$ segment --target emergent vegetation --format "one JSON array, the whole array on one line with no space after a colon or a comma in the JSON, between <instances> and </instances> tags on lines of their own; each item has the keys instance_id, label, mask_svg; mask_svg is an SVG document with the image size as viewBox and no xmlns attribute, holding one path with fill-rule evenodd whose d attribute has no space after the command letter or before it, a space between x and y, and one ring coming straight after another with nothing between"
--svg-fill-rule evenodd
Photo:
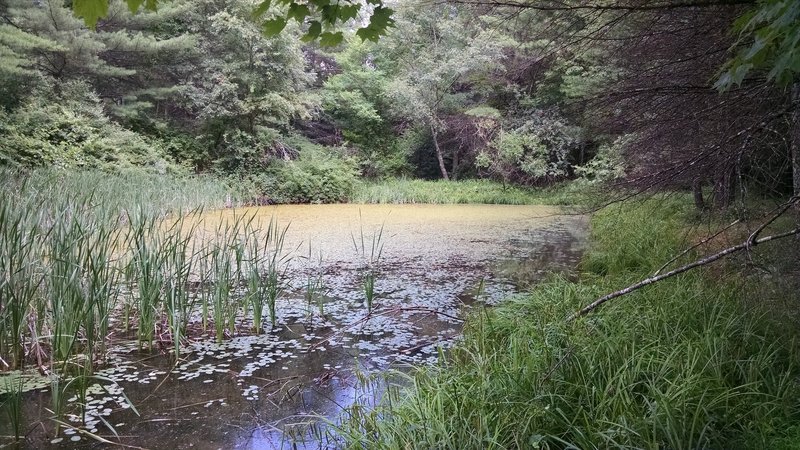
<instances>
[{"instance_id":1,"label":"emergent vegetation","mask_svg":"<svg viewBox=\"0 0 800 450\"><path fill-rule=\"evenodd\" d=\"M89 390L114 343L129 338L143 352L170 351L177 364L194 338L207 337L219 345L235 334L277 336L282 331L279 304L289 292L302 294L308 328L329 326L326 299L337 296L324 283L323 243L308 244L302 287L288 279L287 224L238 211L208 230L202 219L217 209L291 203L448 203L549 204L593 214L589 251L572 279L555 278L465 322L465 340L432 367L409 375L402 402L390 394L378 408L352 407L330 442L357 447L496 448L791 448L800 439L796 334L800 221L800 2L791 0L521 1L477 0L387 4L381 0L73 0L0 0L0 372L29 368L53 374L51 400L57 436L69 398L77 399L85 425ZM355 282L368 322L382 315L383 249L389 235L362 227L351 243L361 259ZM23 382L4 377L0 401L16 441L23 436Z\"/></svg>"}]
</instances>

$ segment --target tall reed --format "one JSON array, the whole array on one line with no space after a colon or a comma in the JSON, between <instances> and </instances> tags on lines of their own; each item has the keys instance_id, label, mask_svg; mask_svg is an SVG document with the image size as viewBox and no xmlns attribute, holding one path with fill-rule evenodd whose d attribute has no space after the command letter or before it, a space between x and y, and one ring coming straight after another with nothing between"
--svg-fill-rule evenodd
<instances>
[{"instance_id":1,"label":"tall reed","mask_svg":"<svg viewBox=\"0 0 800 450\"><path fill-rule=\"evenodd\" d=\"M182 214L166 232L164 250L164 265L163 269L165 284L163 291L165 312L176 359L180 357L182 340L193 309L193 302L190 301L189 288L190 277L197 254L191 243L197 225L195 221L185 229L184 225L186 217Z\"/></svg>"},{"instance_id":2,"label":"tall reed","mask_svg":"<svg viewBox=\"0 0 800 450\"><path fill-rule=\"evenodd\" d=\"M6 363L11 369L24 367L24 328L32 305L39 304L38 297L43 275L37 261L41 236L37 228L30 226L29 211L13 211L14 204L8 196L0 194L0 275L0 359L5 355L11 355L11 361Z\"/></svg>"},{"instance_id":3,"label":"tall reed","mask_svg":"<svg viewBox=\"0 0 800 450\"><path fill-rule=\"evenodd\" d=\"M235 317L235 308L233 313L229 312L231 308L230 301L230 292L232 288L232 274L231 265L232 261L229 254L223 246L215 245L210 254L213 279L213 286L212 291L214 322L217 342L222 342L228 322L228 317L231 315Z\"/></svg>"},{"instance_id":4,"label":"tall reed","mask_svg":"<svg viewBox=\"0 0 800 450\"><path fill-rule=\"evenodd\" d=\"M309 241L308 255L304 258L306 262L306 279L304 289L304 294L309 322L309 326L313 324L313 318L315 307L320 317L324 316L324 292L325 288L322 270L322 252L319 252L317 258L313 258L312 246ZM316 260L316 265L311 262Z\"/></svg>"},{"instance_id":5,"label":"tall reed","mask_svg":"<svg viewBox=\"0 0 800 450\"><path fill-rule=\"evenodd\" d=\"M18 377L10 376L3 379L5 385L3 389L3 394L0 394L0 409L4 410L5 414L14 434L14 441L19 442L22 435L23 421L23 410L22 406L23 388L23 377L20 373Z\"/></svg>"},{"instance_id":6,"label":"tall reed","mask_svg":"<svg viewBox=\"0 0 800 450\"><path fill-rule=\"evenodd\" d=\"M79 364L90 376L107 351L112 315L119 314L126 329L135 328L140 346L153 348L156 330L168 326L177 355L197 298L190 290L190 278L200 271L200 299L208 295L209 263L203 256L210 252L191 237L196 230L184 230L182 208L202 206L222 206L230 190L214 179L156 177L133 173L113 175L96 172L68 172L47 169L22 174L0 168L0 352L0 370L22 368L29 361L70 374ZM229 240L220 244L219 253L233 253L232 280L217 285L227 329L233 329L239 309L236 301L224 301L234 283L241 281L243 245ZM208 301L203 301L203 322L207 323ZM236 232L229 232L228 237L238 236ZM164 219L171 214L177 220ZM117 308L120 297L124 304ZM232 226L241 230L241 223Z\"/></svg>"},{"instance_id":7,"label":"tall reed","mask_svg":"<svg viewBox=\"0 0 800 450\"><path fill-rule=\"evenodd\" d=\"M288 226L281 228L273 215L266 228L266 235L263 229L250 226L246 229L247 255L247 268L248 272L245 298L247 307L252 313L253 331L258 334L262 331L262 325L265 306L270 318L271 327L275 328L277 313L276 304L284 289L284 275L288 266L289 258L283 251L285 236Z\"/></svg>"},{"instance_id":8,"label":"tall reed","mask_svg":"<svg viewBox=\"0 0 800 450\"><path fill-rule=\"evenodd\" d=\"M156 217L148 217L142 213L134 217L128 214L130 224L126 238L128 248L131 253L125 273L130 277L128 281L135 287L135 306L138 319L137 338L140 346L146 345L149 349L153 348L157 318L162 299L162 289L165 283L163 244L163 238L159 232Z\"/></svg>"},{"instance_id":9,"label":"tall reed","mask_svg":"<svg viewBox=\"0 0 800 450\"><path fill-rule=\"evenodd\" d=\"M351 233L351 238L356 252L362 259L362 265L360 269L361 279L361 285L365 300L365 305L369 314L372 314L375 299L377 294L375 289L379 266L384 246L383 237L384 225L382 224L379 229L375 230L372 234L368 245L364 232L363 223L359 230L359 240Z\"/></svg>"}]
</instances>

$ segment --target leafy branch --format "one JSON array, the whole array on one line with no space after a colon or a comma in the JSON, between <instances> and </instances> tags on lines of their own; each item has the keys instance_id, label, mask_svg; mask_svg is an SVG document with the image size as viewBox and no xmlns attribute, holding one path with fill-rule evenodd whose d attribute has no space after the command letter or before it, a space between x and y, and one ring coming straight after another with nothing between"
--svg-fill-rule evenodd
<instances>
[{"instance_id":1,"label":"leafy branch","mask_svg":"<svg viewBox=\"0 0 800 450\"><path fill-rule=\"evenodd\" d=\"M376 42L394 26L394 10L385 6L382 0L366 0L366 8L360 3L353 0L300 0L263 0L255 8L252 15L253 19L259 21L265 36L275 36L282 32L291 19L304 26L305 32L301 39L305 42L318 41L321 46L336 46L344 40L344 35L340 28L347 23L358 18L363 9L370 9L368 24L357 29L355 34L363 41L369 40ZM89 28L94 29L99 20L107 16L109 11L109 0L75 0L72 4L73 11L76 16L81 17ZM131 12L135 13L143 7L151 11L156 11L160 0L125 0Z\"/></svg>"}]
</instances>

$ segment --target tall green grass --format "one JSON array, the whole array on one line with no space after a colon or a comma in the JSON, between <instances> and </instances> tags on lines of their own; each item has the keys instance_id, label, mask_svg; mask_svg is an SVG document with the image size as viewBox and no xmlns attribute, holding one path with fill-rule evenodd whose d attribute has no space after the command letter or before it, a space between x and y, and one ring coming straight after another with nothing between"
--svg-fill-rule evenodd
<instances>
[{"instance_id":1,"label":"tall green grass","mask_svg":"<svg viewBox=\"0 0 800 450\"><path fill-rule=\"evenodd\" d=\"M275 303L282 287L286 255L281 252L284 232L273 220L266 229L251 216L236 215L232 221L221 221L215 230L202 229L202 207L222 205L224 188L210 187L204 192L196 192L206 182L173 179L157 180L148 175L107 175L97 172L62 172L43 170L28 175L8 172L0 184L0 371L33 365L74 377L92 378L95 364L103 362L111 335L133 331L141 347L153 349L156 343L171 346L178 358L190 322L199 313L204 331L211 320L218 340L237 331L237 323L254 303L254 299L245 299L235 291L248 282L265 286L263 293L274 325L276 313ZM111 329L112 319L118 319L122 329ZM171 203L162 197L175 195ZM260 312L254 322L260 324Z\"/></svg>"},{"instance_id":2,"label":"tall green grass","mask_svg":"<svg viewBox=\"0 0 800 450\"><path fill-rule=\"evenodd\" d=\"M583 183L568 183L548 188L530 189L487 180L437 181L430 181L415 179L388 179L373 183L365 183L357 186L350 199L351 203L384 203L393 204L414 203L437 204L462 204L466 203L489 204L516 204L587 205L596 202L598 185Z\"/></svg>"},{"instance_id":3,"label":"tall green grass","mask_svg":"<svg viewBox=\"0 0 800 450\"><path fill-rule=\"evenodd\" d=\"M767 292L758 285L771 283L770 278L742 277L707 271L691 272L613 301L597 313L569 324L564 318L599 295L651 274L684 246L681 237L689 209L685 199L675 197L609 209L593 218L592 246L581 265L587 273L579 283L553 277L524 296L512 299L493 311L476 314L467 322L464 341L437 366L407 375L407 388L391 395L380 408L348 410L334 437L340 445L352 448L651 448L770 448L798 442L797 422L800 417L800 349L797 344L796 324L773 320L749 295Z\"/></svg>"},{"instance_id":4,"label":"tall green grass","mask_svg":"<svg viewBox=\"0 0 800 450\"><path fill-rule=\"evenodd\" d=\"M377 280L380 270L380 264L384 246L383 237L384 228L383 224L379 229L374 230L371 236L368 238L364 234L363 223L359 231L358 240L355 235L351 234L352 241L356 252L362 261L359 270L361 278L361 287L364 294L365 304L368 314L372 314L377 293L375 289Z\"/></svg>"},{"instance_id":5,"label":"tall green grass","mask_svg":"<svg viewBox=\"0 0 800 450\"><path fill-rule=\"evenodd\" d=\"M94 170L83 171L41 168L30 171L18 171L0 168L0 190L15 198L16 203L34 211L80 196L91 200L92 214L103 220L117 220L124 221L129 213L142 212L149 216L163 216L200 207L211 209L240 204L247 199L220 179L208 176L183 176L161 175L130 170L119 173L110 173Z\"/></svg>"}]
</instances>

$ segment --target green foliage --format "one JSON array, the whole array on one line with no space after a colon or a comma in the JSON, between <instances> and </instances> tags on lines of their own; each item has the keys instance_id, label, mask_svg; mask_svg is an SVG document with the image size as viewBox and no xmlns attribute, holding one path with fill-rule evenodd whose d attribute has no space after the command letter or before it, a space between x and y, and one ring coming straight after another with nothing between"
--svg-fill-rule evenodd
<instances>
[{"instance_id":1,"label":"green foliage","mask_svg":"<svg viewBox=\"0 0 800 450\"><path fill-rule=\"evenodd\" d=\"M609 181L618 179L624 176L624 161L622 155L623 148L632 140L632 136L623 136L616 139L611 143L605 143L601 144L595 156L585 164L575 167L575 175L580 178L595 181Z\"/></svg>"},{"instance_id":2,"label":"green foliage","mask_svg":"<svg viewBox=\"0 0 800 450\"><path fill-rule=\"evenodd\" d=\"M213 162L213 169L221 174L253 173L265 170L271 164L278 141L279 133L273 129L265 127L258 127L255 133L251 134L237 129L227 130L222 134L220 146L225 151L219 151L219 155Z\"/></svg>"},{"instance_id":3,"label":"green foliage","mask_svg":"<svg viewBox=\"0 0 800 450\"><path fill-rule=\"evenodd\" d=\"M586 277L577 283L556 277L490 311L475 313L466 324L464 341L437 367L415 372L377 408L345 415L337 435L348 448L402 448L408 441L419 447L452 448L774 448L797 436L799 352L795 325L767 320L758 307L746 308L745 301L752 290L732 277L712 284L704 273L692 273L647 288L629 297L619 299L591 317L569 323L563 319L585 302L657 269L658 258L680 251L684 211L691 209L684 198L661 198L603 213L594 219L594 237L587 261L602 253L608 269L604 278ZM648 239L656 228L668 232L667 239ZM631 265L626 260L652 254L651 260ZM770 284L767 277L749 283Z\"/></svg>"},{"instance_id":4,"label":"green foliage","mask_svg":"<svg viewBox=\"0 0 800 450\"><path fill-rule=\"evenodd\" d=\"M340 1L333 4L328 0L313 0L303 3L296 2L292 0L279 0L273 4L272 0L264 0L257 5L252 14L256 18L271 17L263 21L263 31L268 36L275 36L282 32L287 23L293 19L300 24L304 25L307 30L301 39L305 42L310 42L318 40L320 45L324 47L332 47L341 43L344 38L343 32L337 30L349 22L357 18L362 9L362 3L349 0ZM394 24L392 9L384 6L382 0L371 0L366 3L376 5L372 10L366 9L370 19L368 24L357 29L355 34L363 40L376 41L388 31Z\"/></svg>"},{"instance_id":5,"label":"green foliage","mask_svg":"<svg viewBox=\"0 0 800 450\"><path fill-rule=\"evenodd\" d=\"M109 11L109 0L75 0L71 2L73 11L76 16L82 18L88 28L94 29L98 21L108 15ZM156 11L158 7L158 0L124 0L131 13L136 13L143 4L149 11Z\"/></svg>"},{"instance_id":6,"label":"green foliage","mask_svg":"<svg viewBox=\"0 0 800 450\"><path fill-rule=\"evenodd\" d=\"M383 71L377 69L369 64L370 54L374 45L353 43L342 53L337 55L337 59L344 69L343 73L332 76L325 83L321 94L323 110L341 130L346 145L354 147L363 176L372 178L402 174L407 171L406 154L398 148L391 118L391 107L386 98L386 92L389 76Z\"/></svg>"},{"instance_id":7,"label":"green foliage","mask_svg":"<svg viewBox=\"0 0 800 450\"><path fill-rule=\"evenodd\" d=\"M261 179L263 196L276 203L336 203L348 201L358 183L358 173L356 162L351 159L343 157L334 151L311 144L300 139L289 140L289 144L299 149L300 159L288 161L277 161Z\"/></svg>"},{"instance_id":8,"label":"green foliage","mask_svg":"<svg viewBox=\"0 0 800 450\"><path fill-rule=\"evenodd\" d=\"M187 19L188 23L202 28L197 39L200 50L206 56L199 60L197 69L182 86L188 107L197 117L196 125L201 141L207 145L202 152L207 164L224 171L237 173L249 166L251 171L261 171L272 157L277 134L286 134L292 120L309 118L317 103L316 97L305 90L314 75L307 70L300 42L291 36L283 35L268 39L249 17L250 9L249 3L240 1L223 4L209 2L207 10L195 10ZM297 27L289 25L295 32Z\"/></svg>"},{"instance_id":9,"label":"green foliage","mask_svg":"<svg viewBox=\"0 0 800 450\"><path fill-rule=\"evenodd\" d=\"M734 30L740 34L734 46L737 51L736 56L727 63L715 85L720 90L728 89L736 85L740 85L747 75L754 71L767 71L767 79L781 85L786 85L795 81L800 70L800 4L792 0L761 0L755 7L740 17L734 25Z\"/></svg>"},{"instance_id":10,"label":"green foliage","mask_svg":"<svg viewBox=\"0 0 800 450\"><path fill-rule=\"evenodd\" d=\"M98 99L83 82L61 84L51 92L45 92L32 98L10 114L2 113L3 119L0 123L0 138L5 142L0 151L0 164L29 166L52 165L67 167L99 168L113 170L136 166L146 167L156 172L177 171L181 170L168 160L159 145L112 122L104 115Z\"/></svg>"},{"instance_id":11,"label":"green foliage","mask_svg":"<svg viewBox=\"0 0 800 450\"><path fill-rule=\"evenodd\" d=\"M268 36L278 35L285 27L289 20L294 19L299 23L308 25L309 31L304 35L304 40L309 41L320 39L320 44L330 46L338 44L342 40L341 32L331 32L319 33L322 25L331 29L342 26L349 21L355 19L362 8L362 4L348 0L333 4L328 0L311 0L306 3L300 3L290 0L278 0L276 3L282 6L273 5L272 0L264 0L253 9L252 16L258 19L268 14L274 17L263 21L263 32ZM376 41L387 32L387 29L393 26L393 10L384 6L382 0L370 0L366 3L376 6L371 11L369 24L358 29L356 33L363 40L371 40ZM99 19L107 17L109 8L109 0L76 0L71 4L75 15L82 18L88 27L94 29ZM147 9L155 11L159 5L158 0L125 0L131 12L136 12L143 3Z\"/></svg>"},{"instance_id":12,"label":"green foliage","mask_svg":"<svg viewBox=\"0 0 800 450\"><path fill-rule=\"evenodd\" d=\"M58 51L64 50L58 43L50 39L44 38L8 24L0 24L0 106L10 111L31 87L35 85L39 74L35 67L35 62L30 56L33 52Z\"/></svg>"},{"instance_id":13,"label":"green foliage","mask_svg":"<svg viewBox=\"0 0 800 450\"><path fill-rule=\"evenodd\" d=\"M570 156L573 149L578 145L579 129L566 123L562 118L540 111L534 111L532 117L519 126L509 131L501 130L490 146L476 156L476 166L492 176L503 180L528 184L565 178L571 175L572 167Z\"/></svg>"}]
</instances>

